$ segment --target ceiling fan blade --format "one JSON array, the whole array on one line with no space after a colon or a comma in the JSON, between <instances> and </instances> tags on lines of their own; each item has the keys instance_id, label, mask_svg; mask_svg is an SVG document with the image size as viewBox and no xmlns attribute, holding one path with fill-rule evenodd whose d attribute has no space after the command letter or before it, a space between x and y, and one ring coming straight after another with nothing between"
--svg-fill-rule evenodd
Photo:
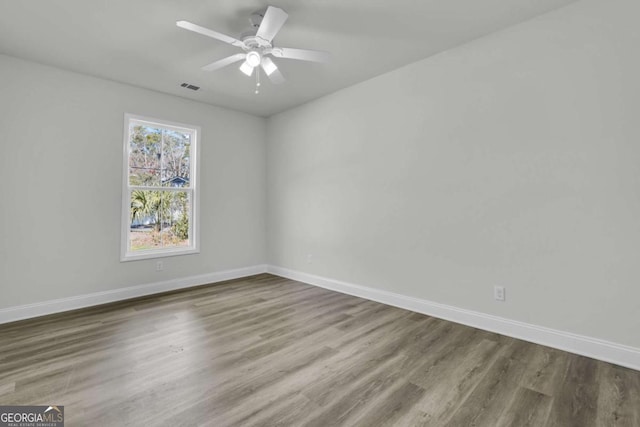
<instances>
[{"instance_id":1,"label":"ceiling fan blade","mask_svg":"<svg viewBox=\"0 0 640 427\"><path fill-rule=\"evenodd\" d=\"M213 71L217 70L234 63L245 59L246 54L242 53L238 53L240 54L233 55L214 62L202 67L202 71Z\"/></svg>"},{"instance_id":2,"label":"ceiling fan blade","mask_svg":"<svg viewBox=\"0 0 640 427\"><path fill-rule=\"evenodd\" d=\"M288 18L288 14L283 10L277 7L269 6L264 16L256 34L256 36L268 41L270 43Z\"/></svg>"},{"instance_id":3,"label":"ceiling fan blade","mask_svg":"<svg viewBox=\"0 0 640 427\"><path fill-rule=\"evenodd\" d=\"M241 41L232 37L200 26L187 21L177 21L176 24L178 27L210 37L224 42L240 48L246 48L245 44Z\"/></svg>"},{"instance_id":4,"label":"ceiling fan blade","mask_svg":"<svg viewBox=\"0 0 640 427\"><path fill-rule=\"evenodd\" d=\"M261 64L261 66L265 73L273 84L281 84L285 82L284 77L275 64L269 57L263 57Z\"/></svg>"},{"instance_id":5,"label":"ceiling fan blade","mask_svg":"<svg viewBox=\"0 0 640 427\"><path fill-rule=\"evenodd\" d=\"M273 48L271 53L276 57L288 59L292 59L308 61L319 62L326 62L329 60L330 56L328 52L311 50L290 48Z\"/></svg>"}]
</instances>

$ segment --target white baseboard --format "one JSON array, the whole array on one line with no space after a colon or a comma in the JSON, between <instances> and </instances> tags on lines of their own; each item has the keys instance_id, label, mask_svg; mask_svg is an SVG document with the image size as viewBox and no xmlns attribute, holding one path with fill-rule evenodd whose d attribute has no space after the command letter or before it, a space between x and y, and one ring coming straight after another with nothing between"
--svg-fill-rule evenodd
<instances>
[{"instance_id":1,"label":"white baseboard","mask_svg":"<svg viewBox=\"0 0 640 427\"><path fill-rule=\"evenodd\" d=\"M640 349L585 336L525 323L483 313L459 308L399 294L335 280L274 266L268 266L267 271L272 274L313 285L397 307L458 323L565 351L604 361L636 370L640 370Z\"/></svg>"},{"instance_id":2,"label":"white baseboard","mask_svg":"<svg viewBox=\"0 0 640 427\"><path fill-rule=\"evenodd\" d=\"M249 276L266 272L267 265L257 265L248 267L164 281L94 293L24 305L10 308L0 309L0 324L56 313L103 304L185 288L212 283L235 279Z\"/></svg>"}]
</instances>

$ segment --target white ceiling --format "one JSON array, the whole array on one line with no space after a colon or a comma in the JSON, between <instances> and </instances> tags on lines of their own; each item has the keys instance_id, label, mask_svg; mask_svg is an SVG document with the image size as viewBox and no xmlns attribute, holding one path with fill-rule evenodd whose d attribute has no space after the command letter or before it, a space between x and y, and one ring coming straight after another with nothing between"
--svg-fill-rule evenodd
<instances>
[{"instance_id":1,"label":"white ceiling","mask_svg":"<svg viewBox=\"0 0 640 427\"><path fill-rule=\"evenodd\" d=\"M253 0L0 0L0 52L78 72L105 78L263 116L268 116L520 22L568 4L576 0L273 0L269 3ZM249 29L248 15L268 4L280 7L289 12L289 19L273 41L275 46L324 50L331 53L332 59L328 65L282 59L276 60L287 81L284 85L274 86L265 81L258 96L253 93L255 81L240 72L237 64L215 72L200 71L201 66L241 51L231 46L176 27L175 20L187 20L235 37ZM179 86L183 81L202 87L197 93Z\"/></svg>"}]
</instances>

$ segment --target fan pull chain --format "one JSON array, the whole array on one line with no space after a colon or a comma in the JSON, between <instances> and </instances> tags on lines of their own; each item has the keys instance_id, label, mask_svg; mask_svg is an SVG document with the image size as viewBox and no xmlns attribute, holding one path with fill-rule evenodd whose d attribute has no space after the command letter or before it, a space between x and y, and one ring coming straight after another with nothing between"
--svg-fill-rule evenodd
<instances>
[{"instance_id":1,"label":"fan pull chain","mask_svg":"<svg viewBox=\"0 0 640 427\"><path fill-rule=\"evenodd\" d=\"M258 66L254 68L256 68L256 86L255 93L256 95L259 94L259 88L261 84L260 81L260 67Z\"/></svg>"}]
</instances>

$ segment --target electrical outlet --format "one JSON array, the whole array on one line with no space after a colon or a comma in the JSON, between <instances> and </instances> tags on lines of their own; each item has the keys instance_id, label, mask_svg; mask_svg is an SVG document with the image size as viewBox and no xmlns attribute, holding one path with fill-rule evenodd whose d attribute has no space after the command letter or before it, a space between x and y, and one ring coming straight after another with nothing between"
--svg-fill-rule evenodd
<instances>
[{"instance_id":1,"label":"electrical outlet","mask_svg":"<svg viewBox=\"0 0 640 427\"><path fill-rule=\"evenodd\" d=\"M163 261L157 261L156 264L156 271L160 272L161 270L162 272L164 268Z\"/></svg>"},{"instance_id":2,"label":"electrical outlet","mask_svg":"<svg viewBox=\"0 0 640 427\"><path fill-rule=\"evenodd\" d=\"M311 254L307 254L307 264L311 264L313 260L313 255Z\"/></svg>"},{"instance_id":3,"label":"electrical outlet","mask_svg":"<svg viewBox=\"0 0 640 427\"><path fill-rule=\"evenodd\" d=\"M494 289L494 299L498 301L505 301L505 288L501 286L495 286Z\"/></svg>"}]
</instances>

